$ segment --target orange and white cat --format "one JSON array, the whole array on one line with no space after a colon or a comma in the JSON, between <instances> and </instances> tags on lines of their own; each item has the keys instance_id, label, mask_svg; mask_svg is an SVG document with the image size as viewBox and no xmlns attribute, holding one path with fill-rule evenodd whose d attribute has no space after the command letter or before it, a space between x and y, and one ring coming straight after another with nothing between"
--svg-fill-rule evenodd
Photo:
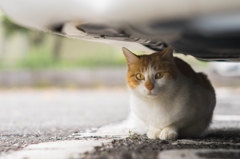
<instances>
[{"instance_id":1,"label":"orange and white cat","mask_svg":"<svg viewBox=\"0 0 240 159\"><path fill-rule=\"evenodd\" d=\"M112 130L119 131L125 130L126 133L129 130L139 134L147 134L148 138L154 139L159 138L164 140L169 139L176 139L179 137L199 137L209 125L212 119L213 112L216 102L214 89L204 73L196 73L187 63L180 59L173 56L173 50L169 47L164 50L164 51L147 55L136 55L124 47L123 52L126 58L128 70L126 78L130 93L130 106L131 110L129 118L119 126L115 126Z\"/></svg>"}]
</instances>

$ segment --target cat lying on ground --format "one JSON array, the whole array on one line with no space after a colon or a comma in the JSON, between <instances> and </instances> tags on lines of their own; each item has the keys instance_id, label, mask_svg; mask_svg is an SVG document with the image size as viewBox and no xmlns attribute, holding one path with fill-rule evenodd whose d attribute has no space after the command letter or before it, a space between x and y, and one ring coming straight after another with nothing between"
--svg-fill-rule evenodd
<instances>
[{"instance_id":1,"label":"cat lying on ground","mask_svg":"<svg viewBox=\"0 0 240 159\"><path fill-rule=\"evenodd\" d=\"M196 73L187 63L180 59L173 56L173 50L169 47L164 50L164 51L147 55L143 55L137 56L127 49L123 47L123 52L126 58L128 70L126 78L130 93L130 105L131 111L127 120L118 125L111 125L103 127L98 131L100 132L117 133L122 134L123 132L127 133L130 131L140 134L147 134L148 138L154 139L159 138L163 140L170 139L176 139L179 137L199 137L208 127L212 119L213 112L216 102L214 89L211 84L206 75L202 73Z\"/></svg>"}]
</instances>

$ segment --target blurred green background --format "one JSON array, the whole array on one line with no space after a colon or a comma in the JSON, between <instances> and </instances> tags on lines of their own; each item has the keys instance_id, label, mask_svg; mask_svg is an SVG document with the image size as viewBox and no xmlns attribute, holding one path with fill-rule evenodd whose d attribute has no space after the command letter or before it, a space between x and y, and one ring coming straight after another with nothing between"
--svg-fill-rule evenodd
<instances>
[{"instance_id":1,"label":"blurred green background","mask_svg":"<svg viewBox=\"0 0 240 159\"><path fill-rule=\"evenodd\" d=\"M123 56L120 52L119 48L104 44L100 43L91 42L71 39L35 30L31 30L20 26L12 22L5 16L1 13L0 24L0 69L68 69L80 67L89 67L87 68L96 67L121 66L125 65L125 61Z\"/></svg>"},{"instance_id":2,"label":"blurred green background","mask_svg":"<svg viewBox=\"0 0 240 159\"><path fill-rule=\"evenodd\" d=\"M98 67L112 67L125 66L125 60L121 52L120 47L116 47L109 45L100 43L84 41L63 37L56 35L35 30L31 30L20 26L12 22L4 15L0 13L0 70L19 69L69 69L81 67L93 68ZM199 62L191 58L187 58L187 60L195 65L204 66L204 63Z\"/></svg>"}]
</instances>

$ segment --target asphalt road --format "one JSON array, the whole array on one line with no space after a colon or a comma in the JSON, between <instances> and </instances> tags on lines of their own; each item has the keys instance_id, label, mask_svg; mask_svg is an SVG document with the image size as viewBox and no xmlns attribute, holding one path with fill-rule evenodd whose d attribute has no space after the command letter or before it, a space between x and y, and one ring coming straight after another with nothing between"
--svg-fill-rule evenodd
<instances>
[{"instance_id":1,"label":"asphalt road","mask_svg":"<svg viewBox=\"0 0 240 159\"><path fill-rule=\"evenodd\" d=\"M126 88L112 88L107 89L99 88L100 89L68 90L57 89L35 90L30 89L12 90L0 90L0 154L12 150L17 150L22 148L29 144L36 143L60 140L71 140L75 138L71 134L75 132L81 132L88 128L95 127L114 122L124 119L127 115L129 110L128 105L129 96ZM239 141L234 139L234 137L239 138L240 120L240 89L224 88L216 88L217 96L217 104L214 115L215 115L211 128L212 133L211 140L218 142L225 141L235 143ZM227 134L224 140L221 136L222 132ZM217 129L217 133L213 132Z\"/></svg>"}]
</instances>

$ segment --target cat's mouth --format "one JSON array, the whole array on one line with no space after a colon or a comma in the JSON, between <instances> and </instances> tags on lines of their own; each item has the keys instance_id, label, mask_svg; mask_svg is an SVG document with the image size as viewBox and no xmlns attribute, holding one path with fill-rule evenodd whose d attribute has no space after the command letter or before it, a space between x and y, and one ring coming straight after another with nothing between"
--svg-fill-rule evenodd
<instances>
[{"instance_id":1,"label":"cat's mouth","mask_svg":"<svg viewBox=\"0 0 240 159\"><path fill-rule=\"evenodd\" d=\"M150 92L146 94L147 97L151 97L151 98L155 97L159 96L158 95Z\"/></svg>"}]
</instances>

